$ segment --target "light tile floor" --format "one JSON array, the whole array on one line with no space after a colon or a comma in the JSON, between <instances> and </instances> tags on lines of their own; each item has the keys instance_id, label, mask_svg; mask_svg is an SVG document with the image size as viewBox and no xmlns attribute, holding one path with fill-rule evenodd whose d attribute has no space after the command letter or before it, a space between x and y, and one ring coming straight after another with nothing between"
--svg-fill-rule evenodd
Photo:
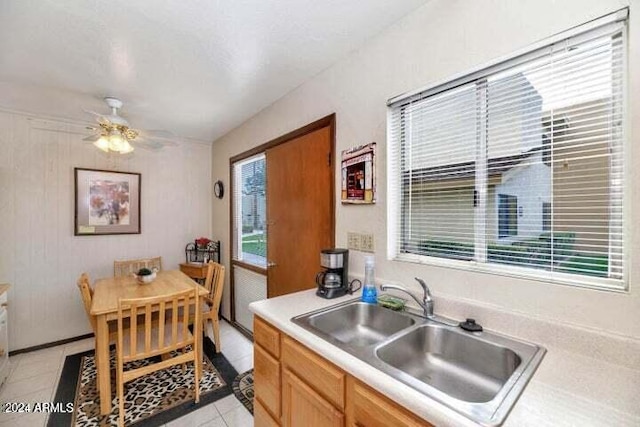
<instances>
[{"instance_id":1,"label":"light tile floor","mask_svg":"<svg viewBox=\"0 0 640 427\"><path fill-rule=\"evenodd\" d=\"M93 348L93 338L83 340L38 351L17 355L10 358L11 370L8 378L0 390L0 402L24 402L32 403L53 401L64 362L66 356L88 350ZM253 417L233 394L169 423L164 427L202 427L240 427L253 426ZM222 352L239 374L253 368L253 347L251 341L226 322L221 320L220 328ZM14 414L10 413L0 413L0 427L19 427L46 426L47 413ZM206 332L211 335L210 329Z\"/></svg>"}]
</instances>

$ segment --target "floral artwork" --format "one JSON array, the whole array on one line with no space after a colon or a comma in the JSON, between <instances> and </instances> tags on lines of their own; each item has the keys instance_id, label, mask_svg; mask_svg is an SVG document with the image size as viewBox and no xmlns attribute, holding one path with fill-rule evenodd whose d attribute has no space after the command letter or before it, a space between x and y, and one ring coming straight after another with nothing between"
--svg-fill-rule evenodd
<instances>
[{"instance_id":1,"label":"floral artwork","mask_svg":"<svg viewBox=\"0 0 640 427\"><path fill-rule=\"evenodd\" d=\"M125 225L129 225L129 183L126 181L115 182L110 180L101 180L99 179L90 181L90 204L89 225L115 225L120 224Z\"/></svg>"},{"instance_id":2,"label":"floral artwork","mask_svg":"<svg viewBox=\"0 0 640 427\"><path fill-rule=\"evenodd\" d=\"M140 234L140 174L112 171L75 168L76 201L74 235L127 234Z\"/></svg>"}]
</instances>

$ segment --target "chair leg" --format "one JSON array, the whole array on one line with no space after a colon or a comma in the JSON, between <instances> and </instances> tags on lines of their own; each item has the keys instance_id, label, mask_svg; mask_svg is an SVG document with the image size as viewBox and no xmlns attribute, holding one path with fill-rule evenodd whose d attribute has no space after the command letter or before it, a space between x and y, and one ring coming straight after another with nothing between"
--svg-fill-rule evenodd
<instances>
[{"instance_id":1,"label":"chair leg","mask_svg":"<svg viewBox=\"0 0 640 427\"><path fill-rule=\"evenodd\" d=\"M95 365L96 367L101 366L99 360L99 353L97 350L97 339L96 342L94 344L94 355ZM96 375L96 390L100 390L100 384L99 380L100 376L98 375ZM97 373L97 368L96 371Z\"/></svg>"},{"instance_id":2,"label":"chair leg","mask_svg":"<svg viewBox=\"0 0 640 427\"><path fill-rule=\"evenodd\" d=\"M119 421L118 423L120 427L124 427L124 420L125 416L124 411L124 387L121 369L118 369L117 380L117 391L118 395L119 413Z\"/></svg>"},{"instance_id":3,"label":"chair leg","mask_svg":"<svg viewBox=\"0 0 640 427\"><path fill-rule=\"evenodd\" d=\"M200 357L199 357L194 361L194 365L195 395L195 403L199 403L200 397L200 391L199 389L201 373L202 365L202 361Z\"/></svg>"},{"instance_id":4,"label":"chair leg","mask_svg":"<svg viewBox=\"0 0 640 427\"><path fill-rule=\"evenodd\" d=\"M215 342L215 346L217 354L221 352L220 332L219 321L219 320L217 316L213 316L211 319L212 323Z\"/></svg>"},{"instance_id":5,"label":"chair leg","mask_svg":"<svg viewBox=\"0 0 640 427\"><path fill-rule=\"evenodd\" d=\"M194 362L194 371L195 393L195 403L199 403L200 397L200 380L202 373L203 343L204 339L203 335L203 331L198 329L201 325L194 324L194 328L195 338L194 342L196 354Z\"/></svg>"},{"instance_id":6,"label":"chair leg","mask_svg":"<svg viewBox=\"0 0 640 427\"><path fill-rule=\"evenodd\" d=\"M207 326L208 322L206 317L203 317L202 324L202 341L200 345L198 350L199 354L198 356L200 361L200 374L202 373L203 355L204 340L207 335Z\"/></svg>"}]
</instances>

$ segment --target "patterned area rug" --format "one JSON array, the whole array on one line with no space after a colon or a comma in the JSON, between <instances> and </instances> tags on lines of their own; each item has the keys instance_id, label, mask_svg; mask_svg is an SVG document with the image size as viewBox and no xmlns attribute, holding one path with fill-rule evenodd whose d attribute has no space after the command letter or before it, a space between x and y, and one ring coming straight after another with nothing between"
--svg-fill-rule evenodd
<instances>
[{"instance_id":1,"label":"patterned area rug","mask_svg":"<svg viewBox=\"0 0 640 427\"><path fill-rule=\"evenodd\" d=\"M125 422L126 426L148 427L159 426L228 395L232 392L231 383L237 372L222 354L216 354L214 344L206 337L204 344L205 361L200 386L200 402L195 405L193 387L194 369L193 364L189 364L183 373L181 365L145 376L125 384ZM112 401L112 412L104 417L99 412L99 398L96 386L96 374L94 352L89 351L84 353L68 356L65 361L56 395L55 402L65 404L73 402L73 413L52 413L48 422L49 427L67 426L98 427L116 425L118 418L118 402L116 396ZM130 369L150 363L147 361L129 363ZM115 395L115 371L112 371L112 393ZM112 367L115 367L115 350L111 350Z\"/></svg>"},{"instance_id":2,"label":"patterned area rug","mask_svg":"<svg viewBox=\"0 0 640 427\"><path fill-rule=\"evenodd\" d=\"M252 415L253 413L254 385L253 376L253 369L250 370L239 375L234 379L232 386L233 392L236 397L247 409Z\"/></svg>"}]
</instances>

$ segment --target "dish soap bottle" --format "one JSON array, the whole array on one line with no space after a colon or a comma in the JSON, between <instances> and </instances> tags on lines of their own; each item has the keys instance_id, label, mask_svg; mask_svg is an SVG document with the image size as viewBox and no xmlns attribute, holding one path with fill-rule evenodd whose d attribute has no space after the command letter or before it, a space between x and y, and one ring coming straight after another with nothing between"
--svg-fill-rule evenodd
<instances>
[{"instance_id":1,"label":"dish soap bottle","mask_svg":"<svg viewBox=\"0 0 640 427\"><path fill-rule=\"evenodd\" d=\"M374 273L374 262L375 258L372 256L367 256L365 259L365 273L363 286L363 290L361 300L366 303L377 304L377 292L375 284Z\"/></svg>"}]
</instances>

